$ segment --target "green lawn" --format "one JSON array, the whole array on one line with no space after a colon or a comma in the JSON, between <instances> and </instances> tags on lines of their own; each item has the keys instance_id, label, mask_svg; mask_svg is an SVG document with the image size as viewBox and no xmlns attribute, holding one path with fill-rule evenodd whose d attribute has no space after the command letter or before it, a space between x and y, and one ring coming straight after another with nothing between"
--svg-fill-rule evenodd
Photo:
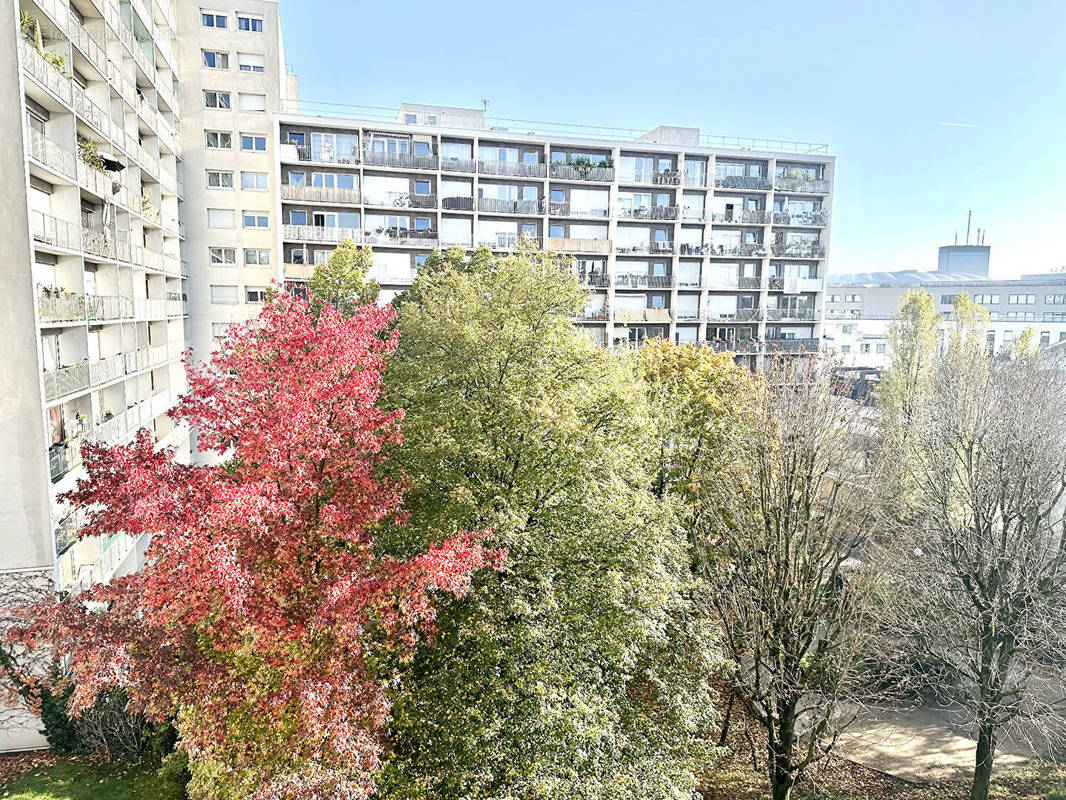
<instances>
[{"instance_id":1,"label":"green lawn","mask_svg":"<svg viewBox=\"0 0 1066 800\"><path fill-rule=\"evenodd\" d=\"M10 783L0 786L0 797L4 800L131 800L138 797L144 800L181 800L183 794L180 787L157 776L154 769L122 768L99 766L77 761L61 760L29 771L14 778Z\"/></svg>"}]
</instances>

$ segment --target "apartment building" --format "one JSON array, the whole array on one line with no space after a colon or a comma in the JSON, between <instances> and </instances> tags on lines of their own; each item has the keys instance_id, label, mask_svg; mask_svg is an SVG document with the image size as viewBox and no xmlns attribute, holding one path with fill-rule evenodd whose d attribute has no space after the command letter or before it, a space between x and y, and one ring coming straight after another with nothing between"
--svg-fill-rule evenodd
<instances>
[{"instance_id":1,"label":"apartment building","mask_svg":"<svg viewBox=\"0 0 1066 800\"><path fill-rule=\"evenodd\" d=\"M903 292L923 289L932 295L943 322L941 336L951 319L953 301L958 294L965 294L988 310L990 317L987 332L989 350L997 354L1008 352L1017 337L1030 329L1041 350L1066 341L1066 273L1028 274L1013 280L990 279L980 273L904 271L830 275L826 292L824 323L824 346L839 356L844 366L868 369L883 369L889 360L887 333Z\"/></svg>"},{"instance_id":2,"label":"apartment building","mask_svg":"<svg viewBox=\"0 0 1066 800\"><path fill-rule=\"evenodd\" d=\"M404 103L393 120L349 119L282 113L276 116L274 134L280 200L274 211L285 280L303 282L345 237L374 247L374 272L386 300L409 285L420 264L434 248L487 246L499 254L512 250L520 236L529 235L546 249L571 255L574 272L591 293L583 315L574 321L605 344L636 343L649 336L703 343L749 356L772 349L817 350L829 231L834 162L825 145L738 140L702 136L696 128L660 127L643 134L611 138L577 127L555 126L552 132L530 132L535 124L496 125L480 110ZM225 270L210 270L211 293L232 296Z\"/></svg>"},{"instance_id":3,"label":"apartment building","mask_svg":"<svg viewBox=\"0 0 1066 800\"><path fill-rule=\"evenodd\" d=\"M296 102L296 78L286 71L277 0L225 0L207 5L180 2L176 9L180 37L177 44L184 100L181 142L184 159L190 313L187 337L198 359L211 352L215 338L230 325L257 315L271 280L281 280L277 224L278 182L276 175L277 148L272 115Z\"/></svg>"}]
</instances>

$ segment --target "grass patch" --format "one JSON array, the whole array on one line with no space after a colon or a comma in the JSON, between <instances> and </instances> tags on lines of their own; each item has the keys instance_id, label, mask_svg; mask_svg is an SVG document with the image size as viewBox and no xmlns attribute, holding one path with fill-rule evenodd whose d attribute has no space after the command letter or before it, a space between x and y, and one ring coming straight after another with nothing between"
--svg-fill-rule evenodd
<instances>
[{"instance_id":1,"label":"grass patch","mask_svg":"<svg viewBox=\"0 0 1066 800\"><path fill-rule=\"evenodd\" d=\"M159 777L155 769L132 766L123 767L110 764L102 765L80 760L62 759L35 768L11 778L9 783L0 786L0 796L5 800L135 800L180 800L184 796L181 787L171 781Z\"/></svg>"}]
</instances>

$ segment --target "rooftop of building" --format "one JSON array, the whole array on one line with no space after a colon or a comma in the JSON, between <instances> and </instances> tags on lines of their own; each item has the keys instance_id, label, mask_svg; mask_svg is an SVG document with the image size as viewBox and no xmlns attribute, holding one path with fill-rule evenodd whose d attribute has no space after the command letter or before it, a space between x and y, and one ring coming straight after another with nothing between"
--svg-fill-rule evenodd
<instances>
[{"instance_id":1,"label":"rooftop of building","mask_svg":"<svg viewBox=\"0 0 1066 800\"><path fill-rule=\"evenodd\" d=\"M882 271L830 274L827 279L828 285L834 287L916 287L928 285L942 286L979 284L986 285L1066 284L1066 272L1024 274L1017 278L998 278L963 272L939 272L909 269L896 271Z\"/></svg>"},{"instance_id":2,"label":"rooftop of building","mask_svg":"<svg viewBox=\"0 0 1066 800\"><path fill-rule=\"evenodd\" d=\"M463 130L494 131L511 135L562 136L566 138L722 149L827 156L829 152L829 144L772 139L704 134L696 127L661 125L649 131L629 128L540 121L488 116L484 109L478 109L410 103L404 102L397 108L343 104L300 99L300 111L291 116L318 117L331 120L328 124L336 126L343 120L392 122L400 124ZM414 115L415 122L409 121L409 115Z\"/></svg>"}]
</instances>

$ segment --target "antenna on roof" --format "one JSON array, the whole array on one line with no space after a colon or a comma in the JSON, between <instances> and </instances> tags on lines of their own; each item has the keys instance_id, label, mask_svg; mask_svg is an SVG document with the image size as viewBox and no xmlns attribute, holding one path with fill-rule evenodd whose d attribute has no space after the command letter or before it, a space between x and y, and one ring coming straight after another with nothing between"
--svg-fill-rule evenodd
<instances>
[{"instance_id":1,"label":"antenna on roof","mask_svg":"<svg viewBox=\"0 0 1066 800\"><path fill-rule=\"evenodd\" d=\"M482 98L481 102L483 113L487 113L487 112L489 105L489 101L490 100Z\"/></svg>"},{"instance_id":2,"label":"antenna on roof","mask_svg":"<svg viewBox=\"0 0 1066 800\"><path fill-rule=\"evenodd\" d=\"M968 247L970 243L970 232L971 226L972 210L968 210L968 214L966 234L966 238L965 242Z\"/></svg>"},{"instance_id":3,"label":"antenna on roof","mask_svg":"<svg viewBox=\"0 0 1066 800\"><path fill-rule=\"evenodd\" d=\"M956 245L957 247L958 237L958 229L956 229L954 239L954 245Z\"/></svg>"}]
</instances>

